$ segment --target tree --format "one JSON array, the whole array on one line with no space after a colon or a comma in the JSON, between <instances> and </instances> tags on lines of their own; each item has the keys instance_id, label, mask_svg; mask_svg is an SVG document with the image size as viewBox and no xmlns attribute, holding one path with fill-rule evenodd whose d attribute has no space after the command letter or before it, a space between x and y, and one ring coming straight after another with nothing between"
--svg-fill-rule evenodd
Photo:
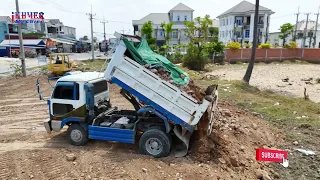
<instances>
[{"instance_id":1,"label":"tree","mask_svg":"<svg viewBox=\"0 0 320 180\"><path fill-rule=\"evenodd\" d=\"M203 50L206 50L208 37L209 28L212 24L212 20L211 20L209 15L207 15L203 18L197 17L195 21L190 21L192 22L185 21L184 23L186 27L185 31L190 40L190 42L188 45L187 51L187 55L185 56L184 65L185 66L191 69L196 70L203 70L207 60L207 57L204 55L208 52L204 52Z\"/></svg>"},{"instance_id":2,"label":"tree","mask_svg":"<svg viewBox=\"0 0 320 180\"><path fill-rule=\"evenodd\" d=\"M144 23L141 29L142 31L142 35L146 37L145 38L147 41L149 45L151 45L155 44L155 40L156 42L155 37L154 39L152 35L153 33L152 21L147 21L149 22Z\"/></svg>"},{"instance_id":3,"label":"tree","mask_svg":"<svg viewBox=\"0 0 320 180\"><path fill-rule=\"evenodd\" d=\"M219 29L216 27L209 27L209 33L211 37L213 42L218 42Z\"/></svg>"},{"instance_id":4,"label":"tree","mask_svg":"<svg viewBox=\"0 0 320 180\"><path fill-rule=\"evenodd\" d=\"M84 41L88 40L88 36L84 35L86 36L83 36L83 40L86 40Z\"/></svg>"},{"instance_id":5,"label":"tree","mask_svg":"<svg viewBox=\"0 0 320 180\"><path fill-rule=\"evenodd\" d=\"M279 35L279 38L283 40L283 47L285 46L286 42L286 38L293 32L294 28L294 26L293 25L289 23L287 23L283 24L281 27L280 25L280 30L282 34Z\"/></svg>"},{"instance_id":6,"label":"tree","mask_svg":"<svg viewBox=\"0 0 320 180\"><path fill-rule=\"evenodd\" d=\"M170 36L169 34L173 31L172 27L174 23L175 22L170 22L166 24L164 21L162 24L161 22L161 27L163 31L165 40L167 45L169 40L170 40Z\"/></svg>"},{"instance_id":7,"label":"tree","mask_svg":"<svg viewBox=\"0 0 320 180\"><path fill-rule=\"evenodd\" d=\"M256 0L255 7L254 25L254 29L253 36L254 34L253 40L253 44L251 58L245 74L243 78L243 81L248 84L250 84L249 83L252 73L253 70L255 57L257 45L257 34L258 36L257 30L258 20L259 4L259 0Z\"/></svg>"}]
</instances>

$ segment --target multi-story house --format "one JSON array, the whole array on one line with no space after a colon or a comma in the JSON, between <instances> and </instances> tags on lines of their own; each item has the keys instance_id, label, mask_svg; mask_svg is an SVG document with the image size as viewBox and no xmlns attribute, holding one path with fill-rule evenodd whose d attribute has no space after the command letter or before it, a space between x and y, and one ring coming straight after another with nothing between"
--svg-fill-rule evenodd
<instances>
[{"instance_id":1,"label":"multi-story house","mask_svg":"<svg viewBox=\"0 0 320 180\"><path fill-rule=\"evenodd\" d=\"M314 37L316 36L315 48L320 48L320 25L318 22L318 27L317 32L315 32L316 22L316 21L309 20L307 26L307 30L306 27L306 20L302 20L297 23L296 41L299 48L300 47L313 47L314 41ZM269 42L274 46L282 46L283 42L283 40L279 38L279 35L283 34L280 32L273 32L269 34L270 40ZM293 30L290 34L286 39L286 44L290 43L294 38L294 34L295 26ZM305 39L305 45L303 45L304 41L304 37Z\"/></svg>"},{"instance_id":2,"label":"multi-story house","mask_svg":"<svg viewBox=\"0 0 320 180\"><path fill-rule=\"evenodd\" d=\"M44 24L43 25L45 26L44 31L44 35L45 33L46 37L53 37L51 38L63 37L76 38L76 28L70 27L71 26L66 26L58 19L46 19Z\"/></svg>"},{"instance_id":3,"label":"multi-story house","mask_svg":"<svg viewBox=\"0 0 320 180\"><path fill-rule=\"evenodd\" d=\"M193 12L194 10L187 6L182 3L179 3L167 13L151 13L148 15L139 20L134 20L132 21L134 30L134 34L137 35L141 36L141 29L144 23L150 21L152 21L152 25L154 30L153 33L154 33L153 37L156 38L158 46L162 46L165 42L164 33L163 29L161 27L161 23L165 23L174 22L173 27L172 25L173 32L169 34L170 38L168 44L176 45L179 44L186 44L189 42L189 38L186 36L185 31L186 28L184 24L184 21L192 21L194 17L193 16Z\"/></svg>"},{"instance_id":4,"label":"multi-story house","mask_svg":"<svg viewBox=\"0 0 320 180\"><path fill-rule=\"evenodd\" d=\"M17 24L13 24L11 18L8 16L0 16L0 42L6 39L6 36L11 35L18 35L18 29Z\"/></svg>"},{"instance_id":5,"label":"multi-story house","mask_svg":"<svg viewBox=\"0 0 320 180\"><path fill-rule=\"evenodd\" d=\"M219 41L225 43L232 41L243 43L253 43L254 18L255 8L255 4L249 2L244 0L235 6L218 16L220 22L219 27ZM268 38L268 34L270 22L270 16L275 12L265 7L259 5L258 29L258 43L264 43Z\"/></svg>"}]
</instances>

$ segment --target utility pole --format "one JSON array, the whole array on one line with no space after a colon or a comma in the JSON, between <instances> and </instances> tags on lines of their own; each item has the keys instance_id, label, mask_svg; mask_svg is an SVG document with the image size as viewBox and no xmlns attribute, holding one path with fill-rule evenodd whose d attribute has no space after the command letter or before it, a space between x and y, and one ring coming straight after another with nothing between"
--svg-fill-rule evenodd
<instances>
[{"instance_id":1,"label":"utility pole","mask_svg":"<svg viewBox=\"0 0 320 180\"><path fill-rule=\"evenodd\" d=\"M91 27L91 45L92 59L93 62L94 58L94 46L93 31L93 17L94 15L95 17L95 13L93 16L92 12L92 4L91 6L91 13L85 13L90 17Z\"/></svg>"},{"instance_id":2,"label":"utility pole","mask_svg":"<svg viewBox=\"0 0 320 180\"><path fill-rule=\"evenodd\" d=\"M294 14L298 17L296 17L296 22L294 34L293 41L296 41L297 31L297 27L299 19L300 12L299 9L299 5L298 7L298 13L296 13Z\"/></svg>"},{"instance_id":3,"label":"utility pole","mask_svg":"<svg viewBox=\"0 0 320 180\"><path fill-rule=\"evenodd\" d=\"M318 27L318 23L319 15L320 7L319 5L318 11L319 12L314 15L317 15L315 29L314 40L313 44L313 48L315 48L316 44L317 34Z\"/></svg>"},{"instance_id":4,"label":"utility pole","mask_svg":"<svg viewBox=\"0 0 320 180\"><path fill-rule=\"evenodd\" d=\"M23 42L23 39L21 29L21 22L19 22L18 25L19 42L20 46L20 57L21 61L22 73L23 77L26 77L26 72L25 57ZM16 13L18 13L20 17L20 15L19 6L18 0L15 0L16 6ZM9 35L10 37L10 32Z\"/></svg>"},{"instance_id":5,"label":"utility pole","mask_svg":"<svg viewBox=\"0 0 320 180\"><path fill-rule=\"evenodd\" d=\"M305 47L307 35L308 30L307 30L309 18L309 15L312 13L306 13L307 17L306 24L304 32L303 46L304 49Z\"/></svg>"},{"instance_id":6,"label":"utility pole","mask_svg":"<svg viewBox=\"0 0 320 180\"><path fill-rule=\"evenodd\" d=\"M109 22L104 20L99 23L103 23L104 27L104 41L106 41L106 35L105 28L105 24Z\"/></svg>"}]
</instances>

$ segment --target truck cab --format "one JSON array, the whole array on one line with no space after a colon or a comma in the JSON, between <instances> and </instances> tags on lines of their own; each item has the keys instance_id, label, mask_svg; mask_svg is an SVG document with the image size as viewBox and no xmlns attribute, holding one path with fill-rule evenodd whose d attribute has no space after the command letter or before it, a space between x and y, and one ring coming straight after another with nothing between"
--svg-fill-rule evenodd
<instances>
[{"instance_id":1,"label":"truck cab","mask_svg":"<svg viewBox=\"0 0 320 180\"><path fill-rule=\"evenodd\" d=\"M49 108L49 118L45 126L49 134L52 131L59 131L65 126L63 125L68 125L74 122L83 123L87 123L93 120L95 115L107 110L110 106L109 90L107 81L105 81L103 77L103 73L93 72L85 72L81 73L65 76L58 79L52 91L51 97L47 101Z\"/></svg>"}]
</instances>

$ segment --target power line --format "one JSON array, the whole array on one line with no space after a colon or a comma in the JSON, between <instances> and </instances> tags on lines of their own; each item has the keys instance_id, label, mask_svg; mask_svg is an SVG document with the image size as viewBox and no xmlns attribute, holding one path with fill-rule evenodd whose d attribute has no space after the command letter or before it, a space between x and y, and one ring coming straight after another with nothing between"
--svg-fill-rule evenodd
<instances>
[{"instance_id":1,"label":"power line","mask_svg":"<svg viewBox=\"0 0 320 180\"><path fill-rule=\"evenodd\" d=\"M284 15L283 16L271 17L271 19L275 19L285 17L291 16L292 14L291 12L290 14Z\"/></svg>"},{"instance_id":2,"label":"power line","mask_svg":"<svg viewBox=\"0 0 320 180\"><path fill-rule=\"evenodd\" d=\"M49 2L55 5L55 6L52 7L56 7L54 8L58 9L62 11L74 13L83 14L87 14L83 12L79 12L67 10L68 8L54 2L50 0L48 0ZM39 4L44 5L49 5L45 2L40 0L31 0Z\"/></svg>"},{"instance_id":3,"label":"power line","mask_svg":"<svg viewBox=\"0 0 320 180\"><path fill-rule=\"evenodd\" d=\"M94 20L100 20L104 21L104 20L108 22L109 24L109 22L118 23L129 24L133 24L129 22L124 22L111 20L107 20L98 18L94 18Z\"/></svg>"}]
</instances>

